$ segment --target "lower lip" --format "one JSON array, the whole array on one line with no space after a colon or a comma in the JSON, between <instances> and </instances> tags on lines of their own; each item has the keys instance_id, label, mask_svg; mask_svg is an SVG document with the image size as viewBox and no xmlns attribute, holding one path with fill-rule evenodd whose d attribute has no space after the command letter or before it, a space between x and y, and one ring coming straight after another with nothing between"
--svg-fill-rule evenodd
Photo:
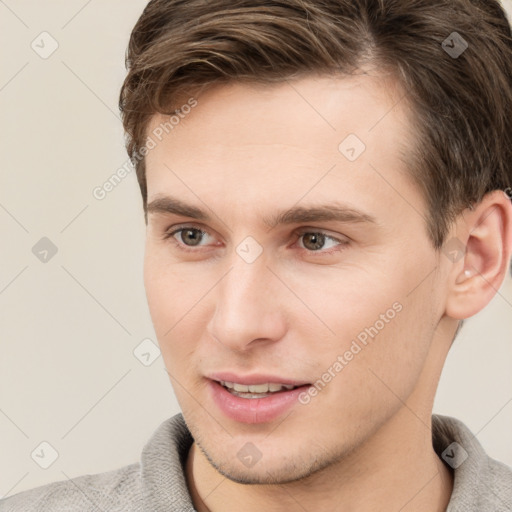
<instances>
[{"instance_id":1,"label":"lower lip","mask_svg":"<svg viewBox=\"0 0 512 512\"><path fill-rule=\"evenodd\" d=\"M209 380L209 386L213 400L216 404L227 417L238 422L253 424L258 423L264 423L273 421L298 402L298 396L310 387L308 384L291 390L278 392L263 398L243 398L233 395L229 392L219 383L213 380Z\"/></svg>"}]
</instances>

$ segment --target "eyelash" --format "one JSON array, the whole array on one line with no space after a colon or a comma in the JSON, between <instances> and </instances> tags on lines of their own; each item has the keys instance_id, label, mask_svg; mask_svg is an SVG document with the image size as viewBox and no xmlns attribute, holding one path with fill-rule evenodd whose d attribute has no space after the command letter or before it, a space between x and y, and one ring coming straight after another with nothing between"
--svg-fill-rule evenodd
<instances>
[{"instance_id":1,"label":"eyelash","mask_svg":"<svg viewBox=\"0 0 512 512\"><path fill-rule=\"evenodd\" d=\"M335 254L341 252L349 243L348 241L339 239L329 235L325 232L321 230L307 229L303 229L296 233L297 241L306 234L320 234L324 235L326 239L330 239L339 243L338 248L332 248L328 250L320 250L316 251L300 248L303 251L314 256L317 255L322 256ZM185 245L174 238L174 235L182 231L191 230L199 232L202 236L210 234L206 231L191 225L182 225L171 231L167 231L163 236L164 241L168 239L182 251L191 253L200 251Z\"/></svg>"}]
</instances>

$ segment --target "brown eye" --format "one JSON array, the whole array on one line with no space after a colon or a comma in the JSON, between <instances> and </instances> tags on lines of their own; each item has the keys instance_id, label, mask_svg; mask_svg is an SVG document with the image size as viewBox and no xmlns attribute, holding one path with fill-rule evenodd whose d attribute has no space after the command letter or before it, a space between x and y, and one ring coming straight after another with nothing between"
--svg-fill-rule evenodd
<instances>
[{"instance_id":1,"label":"brown eye","mask_svg":"<svg viewBox=\"0 0 512 512\"><path fill-rule=\"evenodd\" d=\"M205 233L197 228L183 228L174 232L174 234L181 233L180 236L182 242L186 245L195 246L199 244L203 237Z\"/></svg>"},{"instance_id":2,"label":"brown eye","mask_svg":"<svg viewBox=\"0 0 512 512\"><path fill-rule=\"evenodd\" d=\"M309 254L314 254L320 256L338 253L346 247L350 242L347 240L339 239L322 232L313 231L309 230L309 231L304 230L297 234L300 240L302 238L302 248ZM329 247L325 248L326 243L331 243L335 243Z\"/></svg>"},{"instance_id":3,"label":"brown eye","mask_svg":"<svg viewBox=\"0 0 512 512\"><path fill-rule=\"evenodd\" d=\"M172 238L176 246L185 251L192 251L195 249L187 249L194 247L200 247L204 237L209 235L207 232L192 226L182 226L167 232L163 236L164 240Z\"/></svg>"},{"instance_id":4,"label":"brown eye","mask_svg":"<svg viewBox=\"0 0 512 512\"><path fill-rule=\"evenodd\" d=\"M325 238L326 238L323 234L319 233L305 233L303 236L303 246L309 250L316 251L322 248L325 242Z\"/></svg>"}]
</instances>

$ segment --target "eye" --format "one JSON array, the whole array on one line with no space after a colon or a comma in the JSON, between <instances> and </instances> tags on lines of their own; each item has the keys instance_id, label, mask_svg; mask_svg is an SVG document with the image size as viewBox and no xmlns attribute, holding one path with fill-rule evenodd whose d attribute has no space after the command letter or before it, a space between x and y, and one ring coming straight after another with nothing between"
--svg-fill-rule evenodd
<instances>
[{"instance_id":1,"label":"eye","mask_svg":"<svg viewBox=\"0 0 512 512\"><path fill-rule=\"evenodd\" d=\"M343 250L344 246L349 244L349 240L344 240L331 236L325 232L321 231L314 231L314 228L308 230L304 229L296 234L299 240L304 237L301 249L309 254L321 256L337 253ZM199 252L192 247L201 247L201 243L205 237L210 236L208 232L193 226L188 225L184 226L180 226L173 230L166 232L162 238L167 239L174 238L175 244L181 250L188 252ZM335 242L328 250L323 250L327 241Z\"/></svg>"},{"instance_id":2,"label":"eye","mask_svg":"<svg viewBox=\"0 0 512 512\"><path fill-rule=\"evenodd\" d=\"M209 236L207 232L198 228L191 226L182 226L170 231L165 233L163 237L165 239L169 239L172 237L176 239L176 244L180 246L183 250L188 251L193 251L193 249L188 249L188 247L193 247L198 246L205 236ZM174 236L178 234L178 237ZM180 238L181 240L177 239Z\"/></svg>"},{"instance_id":3,"label":"eye","mask_svg":"<svg viewBox=\"0 0 512 512\"><path fill-rule=\"evenodd\" d=\"M318 255L334 254L343 250L343 247L349 244L349 240L342 240L329 235L322 231L303 230L297 233L299 240L303 237L302 247L309 253L318 253ZM334 249L326 250L320 250L324 247L327 240L338 243L334 245Z\"/></svg>"}]
</instances>

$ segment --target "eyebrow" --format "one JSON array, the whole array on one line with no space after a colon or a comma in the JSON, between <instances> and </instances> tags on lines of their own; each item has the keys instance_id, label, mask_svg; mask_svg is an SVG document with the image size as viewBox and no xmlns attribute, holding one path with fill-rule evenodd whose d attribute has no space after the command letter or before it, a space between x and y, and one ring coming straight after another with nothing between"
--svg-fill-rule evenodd
<instances>
[{"instance_id":1,"label":"eyebrow","mask_svg":"<svg viewBox=\"0 0 512 512\"><path fill-rule=\"evenodd\" d=\"M307 206L294 206L289 209L280 211L262 219L264 225L271 227L278 225L287 225L291 224L324 221L336 221L346 223L370 223L378 225L380 224L374 216L338 202L334 202L326 204L314 204ZM147 205L147 213L154 213L173 214L205 221L211 221L210 215L205 211L195 206L186 203L176 198L168 196L158 196Z\"/></svg>"}]
</instances>

